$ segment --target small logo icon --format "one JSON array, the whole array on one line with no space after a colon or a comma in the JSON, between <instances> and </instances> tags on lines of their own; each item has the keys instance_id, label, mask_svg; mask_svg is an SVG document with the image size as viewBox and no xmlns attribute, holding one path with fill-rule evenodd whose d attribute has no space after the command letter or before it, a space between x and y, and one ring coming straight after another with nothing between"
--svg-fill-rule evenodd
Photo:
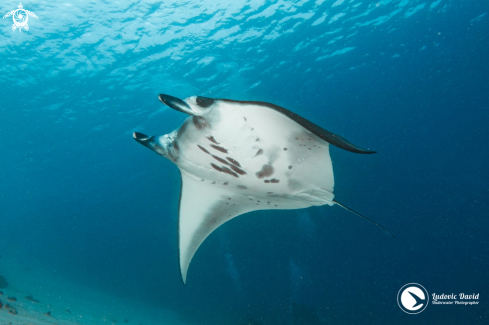
<instances>
[{"instance_id":1,"label":"small logo icon","mask_svg":"<svg viewBox=\"0 0 489 325\"><path fill-rule=\"evenodd\" d=\"M18 9L10 11L10 12L6 14L3 18L7 18L8 17L13 16L13 21L12 30L14 31L18 28L20 32L23 29L28 32L29 28L29 27L27 23L28 21L29 16L31 16L35 18L38 18L34 13L27 10L23 9L23 5L19 2Z\"/></svg>"},{"instance_id":2,"label":"small logo icon","mask_svg":"<svg viewBox=\"0 0 489 325\"><path fill-rule=\"evenodd\" d=\"M417 314L423 311L427 307L429 300L429 296L427 291L424 287L419 284L415 283L410 283L403 286L400 290L397 297L397 301L400 308L405 312L409 314Z\"/></svg>"}]
</instances>

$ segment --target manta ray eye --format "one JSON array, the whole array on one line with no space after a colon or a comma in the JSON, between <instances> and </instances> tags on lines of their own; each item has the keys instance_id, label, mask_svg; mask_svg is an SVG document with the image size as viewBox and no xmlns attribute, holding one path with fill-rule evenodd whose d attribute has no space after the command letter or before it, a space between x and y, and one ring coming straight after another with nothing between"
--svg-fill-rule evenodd
<instances>
[{"instance_id":1,"label":"manta ray eye","mask_svg":"<svg viewBox=\"0 0 489 325\"><path fill-rule=\"evenodd\" d=\"M213 104L214 100L215 99L204 97L198 96L196 99L196 103L201 107L205 108Z\"/></svg>"}]
</instances>

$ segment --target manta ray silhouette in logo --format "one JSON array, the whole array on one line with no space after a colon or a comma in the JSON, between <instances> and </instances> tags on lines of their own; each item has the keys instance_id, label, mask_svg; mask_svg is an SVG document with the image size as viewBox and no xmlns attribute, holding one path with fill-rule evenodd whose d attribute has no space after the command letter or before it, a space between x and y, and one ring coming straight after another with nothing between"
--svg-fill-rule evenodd
<instances>
[{"instance_id":1,"label":"manta ray silhouette in logo","mask_svg":"<svg viewBox=\"0 0 489 325\"><path fill-rule=\"evenodd\" d=\"M376 152L359 148L343 138L326 130L302 117L282 107L264 102L217 99L193 96L183 100L167 95L159 95L160 101L173 109L190 115L179 129L163 136L148 136L138 132L133 134L136 141L175 163L180 170L182 182L179 211L179 256L182 281L186 282L188 268L192 258L205 238L221 225L232 218L251 211L269 209L297 209L316 206L337 204L357 214L334 200L334 178L329 149L330 144L354 153L371 154Z\"/></svg>"}]
</instances>

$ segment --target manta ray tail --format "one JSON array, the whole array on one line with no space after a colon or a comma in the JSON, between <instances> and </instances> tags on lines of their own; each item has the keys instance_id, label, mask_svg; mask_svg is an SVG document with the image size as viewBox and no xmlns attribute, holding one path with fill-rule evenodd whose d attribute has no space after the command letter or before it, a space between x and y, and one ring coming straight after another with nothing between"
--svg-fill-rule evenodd
<instances>
[{"instance_id":1,"label":"manta ray tail","mask_svg":"<svg viewBox=\"0 0 489 325\"><path fill-rule=\"evenodd\" d=\"M393 237L395 237L394 234L381 225L366 217L351 209L342 204L335 200L333 200L334 203L347 210L367 220L381 228L391 235Z\"/></svg>"}]
</instances>

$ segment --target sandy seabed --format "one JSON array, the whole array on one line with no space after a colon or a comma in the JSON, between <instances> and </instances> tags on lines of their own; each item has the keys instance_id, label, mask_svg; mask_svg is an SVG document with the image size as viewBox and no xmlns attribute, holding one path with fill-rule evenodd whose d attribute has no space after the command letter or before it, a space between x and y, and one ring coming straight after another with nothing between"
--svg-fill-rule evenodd
<instances>
[{"instance_id":1,"label":"sandy seabed","mask_svg":"<svg viewBox=\"0 0 489 325\"><path fill-rule=\"evenodd\" d=\"M7 280L9 284L7 288L0 289L3 293L0 297L3 306L0 310L0 325L29 325L33 324L66 325L78 324L103 325L111 324L160 325L184 325L175 314L168 310L144 304L135 299L115 297L105 292L95 290L70 281L60 276L35 268L12 261L7 260L2 256L0 267L0 272ZM39 303L25 298L30 296ZM16 301L8 300L9 297L15 297ZM17 312L16 316L10 312Z\"/></svg>"}]
</instances>

